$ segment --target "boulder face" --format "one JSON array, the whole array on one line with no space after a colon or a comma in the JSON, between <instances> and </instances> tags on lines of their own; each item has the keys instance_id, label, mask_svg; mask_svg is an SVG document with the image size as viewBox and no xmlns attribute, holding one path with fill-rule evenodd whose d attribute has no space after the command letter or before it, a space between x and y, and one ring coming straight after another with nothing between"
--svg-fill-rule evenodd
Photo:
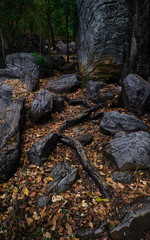
<instances>
[{"instance_id":1,"label":"boulder face","mask_svg":"<svg viewBox=\"0 0 150 240\"><path fill-rule=\"evenodd\" d=\"M53 109L53 97L48 90L42 89L35 95L34 100L31 105L30 108L30 112L29 114L31 121L36 122L44 118L46 118L50 117L50 115Z\"/></svg>"},{"instance_id":2,"label":"boulder face","mask_svg":"<svg viewBox=\"0 0 150 240\"><path fill-rule=\"evenodd\" d=\"M53 151L57 144L58 137L56 133L51 133L47 135L39 140L37 143L33 144L33 145L28 152L28 157L30 162L33 164L40 166L44 164L47 160L47 159L52 151Z\"/></svg>"},{"instance_id":3,"label":"boulder face","mask_svg":"<svg viewBox=\"0 0 150 240\"><path fill-rule=\"evenodd\" d=\"M25 101L21 100L12 101L11 97L12 95L12 87L7 85L3 84L0 88L0 120L4 120L0 123L0 137L1 141L0 142L0 182L2 182L6 181L11 177L12 177L16 170L19 164L20 150L20 140L21 132L23 127L24 113L24 102Z\"/></svg>"},{"instance_id":4,"label":"boulder face","mask_svg":"<svg viewBox=\"0 0 150 240\"><path fill-rule=\"evenodd\" d=\"M119 114L121 113L114 111L110 111L112 112L106 112L103 117L100 123L100 128L103 133L108 134L114 134L121 131L125 131L129 132L134 131L141 131L139 130L147 131L148 129L147 125L142 122L142 121L135 117L127 114Z\"/></svg>"},{"instance_id":5,"label":"boulder face","mask_svg":"<svg viewBox=\"0 0 150 240\"><path fill-rule=\"evenodd\" d=\"M79 76L75 74L67 74L60 77L61 78L51 80L46 86L46 88L50 91L51 91L55 93L67 93L72 92L76 90L80 87L80 80L81 80Z\"/></svg>"},{"instance_id":6,"label":"boulder face","mask_svg":"<svg viewBox=\"0 0 150 240\"><path fill-rule=\"evenodd\" d=\"M6 56L6 68L4 69L0 69L0 82L2 82L6 80L7 79L18 79L22 81L23 83L27 85L27 90L30 91L36 90L38 86L39 78L38 68L35 62L34 61L34 57L31 55L33 54L25 53L18 53L14 54L11 54Z\"/></svg>"},{"instance_id":7,"label":"boulder face","mask_svg":"<svg viewBox=\"0 0 150 240\"><path fill-rule=\"evenodd\" d=\"M116 134L114 139L103 145L104 149L103 147L104 156L113 163L121 170L134 170L138 168L139 169L149 169L150 167L150 134L149 132L139 131L140 132L127 133L121 132Z\"/></svg>"},{"instance_id":8,"label":"boulder face","mask_svg":"<svg viewBox=\"0 0 150 240\"><path fill-rule=\"evenodd\" d=\"M127 29L127 37L124 52L125 53L124 58L124 76L126 76L130 73L135 73L139 75L146 80L147 80L150 75L150 27L149 29L150 21L150 1L148 0L142 0L144 1L138 0L127 0L127 2L129 10L129 25Z\"/></svg>"},{"instance_id":9,"label":"boulder face","mask_svg":"<svg viewBox=\"0 0 150 240\"><path fill-rule=\"evenodd\" d=\"M78 170L75 168L71 166L66 162L60 162L52 169L51 173L51 177L52 175L53 181L48 185L50 186L48 190L48 192L57 192L55 193L59 194L68 190L75 182L79 177Z\"/></svg>"},{"instance_id":10,"label":"boulder face","mask_svg":"<svg viewBox=\"0 0 150 240\"><path fill-rule=\"evenodd\" d=\"M125 37L126 28L128 20L128 10L126 0L93 0L78 0L77 4L78 22L78 26L76 35L77 51L77 55L80 71L87 73L92 73L94 69L102 67L104 68L104 74L107 74L107 66L111 65L111 64L115 65L122 64L123 48Z\"/></svg>"},{"instance_id":11,"label":"boulder face","mask_svg":"<svg viewBox=\"0 0 150 240\"><path fill-rule=\"evenodd\" d=\"M140 240L144 232L146 232L149 230L150 212L150 197L144 197L146 198L142 198L138 199L130 204L126 205L120 210L119 211L118 217L121 221L119 225L115 227L110 231L111 239L114 240Z\"/></svg>"},{"instance_id":12,"label":"boulder face","mask_svg":"<svg viewBox=\"0 0 150 240\"><path fill-rule=\"evenodd\" d=\"M123 88L123 99L125 106L129 111L137 114L141 114L149 107L150 99L150 84L143 79L139 76L134 74L130 74L125 78L124 78L122 82Z\"/></svg>"}]
</instances>

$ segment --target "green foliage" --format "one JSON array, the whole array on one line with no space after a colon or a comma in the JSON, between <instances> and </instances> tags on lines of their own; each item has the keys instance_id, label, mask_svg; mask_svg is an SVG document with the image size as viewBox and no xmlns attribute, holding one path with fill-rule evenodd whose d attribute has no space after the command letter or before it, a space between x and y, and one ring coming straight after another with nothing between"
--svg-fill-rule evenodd
<instances>
[{"instance_id":1,"label":"green foliage","mask_svg":"<svg viewBox=\"0 0 150 240\"><path fill-rule=\"evenodd\" d=\"M73 31L75 11L75 4L76 0L18 0L0 0L0 26L2 30L3 35L8 44L15 38L18 34L27 32L39 35L44 39L49 39L50 37L49 21L48 16L50 17L52 27L53 27L56 38L66 38L66 15L69 21L68 26L69 37L72 38L73 36Z\"/></svg>"},{"instance_id":2,"label":"green foliage","mask_svg":"<svg viewBox=\"0 0 150 240\"><path fill-rule=\"evenodd\" d=\"M38 66L39 74L40 76L44 76L46 71L46 66L45 57L41 55L36 53L32 53L33 58L34 56L34 61L37 65Z\"/></svg>"}]
</instances>

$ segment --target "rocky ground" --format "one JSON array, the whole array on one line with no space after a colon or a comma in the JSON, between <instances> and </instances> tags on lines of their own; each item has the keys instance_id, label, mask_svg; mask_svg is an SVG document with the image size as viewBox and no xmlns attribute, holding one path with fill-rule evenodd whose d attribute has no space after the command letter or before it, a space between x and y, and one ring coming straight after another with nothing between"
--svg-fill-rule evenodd
<instances>
[{"instance_id":1,"label":"rocky ground","mask_svg":"<svg viewBox=\"0 0 150 240\"><path fill-rule=\"evenodd\" d=\"M25 120L23 132L21 139L21 150L22 150L19 168L12 178L6 183L0 183L0 205L1 239L58 239L62 240L69 239L112 239L119 239L110 234L111 229L120 223L118 215L121 208L139 198L148 197L150 194L150 187L149 166L143 167L139 170L137 165L129 169L119 167L126 176L116 176L114 172L118 171L116 164L112 164L108 160L105 148L109 141L113 139L113 135L108 135L108 131L114 130L103 129L103 122L101 122L103 114L112 110L120 113L133 115L124 108L120 107L112 108L112 100L110 96L101 107L94 111L87 117L78 124L73 124L69 125L64 129L63 134L74 139L85 134L91 134L92 138L87 145L83 148L89 160L105 181L112 197L107 196L99 191L99 187L86 170L78 159L75 151L70 147L59 141L56 146L44 163L37 165L29 161L29 156L28 152L33 145L48 134L53 133L60 134L60 129L65 123L65 122L74 118L89 109L81 104L75 105L69 105L65 100L65 106L62 112L52 112L49 118L37 123L30 119L30 109L36 92L45 88L50 81L61 76L60 71L55 70L54 77L40 79L38 90L35 92L31 92L26 89L26 85L18 80L6 80L5 83L14 87L13 94L13 99L20 99L25 98ZM57 93L58 96L72 100L80 100L90 106L96 106L90 99L94 96L87 95L85 80L81 75L81 87L73 93ZM58 188L57 176L62 174L59 181L74 170L75 177L73 180L71 175L67 178L68 184L66 189L50 188L56 183ZM148 125L148 130L144 125L140 125L139 129L126 129L131 135L133 131L141 130L147 132L150 128L149 115L145 114L138 118ZM114 89L114 84L109 84L109 89L114 96L117 99L118 95ZM149 233L143 231L143 237L137 239L149 239ZM136 206L133 212L142 208L143 201ZM104 97L105 91L102 90L101 97ZM59 169L64 169L64 173L59 173ZM61 163L71 165L61 165ZM56 166L55 172L53 168ZM138 141L141 141L139 136ZM149 215L149 208L147 212Z\"/></svg>"}]
</instances>

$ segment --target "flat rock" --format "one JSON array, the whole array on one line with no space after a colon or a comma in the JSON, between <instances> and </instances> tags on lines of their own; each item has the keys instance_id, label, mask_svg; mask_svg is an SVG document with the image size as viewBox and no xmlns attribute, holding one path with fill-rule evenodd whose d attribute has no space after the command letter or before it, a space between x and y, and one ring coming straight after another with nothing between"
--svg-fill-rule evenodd
<instances>
[{"instance_id":1,"label":"flat rock","mask_svg":"<svg viewBox=\"0 0 150 240\"><path fill-rule=\"evenodd\" d=\"M57 145L57 141L58 137L56 133L51 133L42 138L32 146L28 152L28 158L31 163L40 166L47 161L47 159L56 146Z\"/></svg>"},{"instance_id":2,"label":"flat rock","mask_svg":"<svg viewBox=\"0 0 150 240\"><path fill-rule=\"evenodd\" d=\"M79 177L78 170L75 168L71 166L66 162L60 162L52 169L51 174L53 181L49 184L50 188L49 187L48 192L56 192L58 194L62 192L64 192L68 190L76 181Z\"/></svg>"},{"instance_id":3,"label":"flat rock","mask_svg":"<svg viewBox=\"0 0 150 240\"><path fill-rule=\"evenodd\" d=\"M36 93L36 94L32 103L30 107L30 110L29 114L31 121L36 122L42 119L50 117L51 113L53 110L53 97L48 90L43 89Z\"/></svg>"},{"instance_id":4,"label":"flat rock","mask_svg":"<svg viewBox=\"0 0 150 240\"><path fill-rule=\"evenodd\" d=\"M92 81L89 81L86 86L87 90L87 93L88 99L95 103L101 103L102 101L102 96L100 94L100 89L102 89L108 87L108 85L100 81L96 82Z\"/></svg>"},{"instance_id":5,"label":"flat rock","mask_svg":"<svg viewBox=\"0 0 150 240\"><path fill-rule=\"evenodd\" d=\"M83 135L82 135L76 138L83 146L85 146L89 144L93 141L93 138L91 134L85 134Z\"/></svg>"},{"instance_id":6,"label":"flat rock","mask_svg":"<svg viewBox=\"0 0 150 240\"><path fill-rule=\"evenodd\" d=\"M134 74L130 74L125 78L123 80L123 98L125 106L129 111L134 113L137 114L142 114L147 109L150 102L150 83L147 82L139 76Z\"/></svg>"},{"instance_id":7,"label":"flat rock","mask_svg":"<svg viewBox=\"0 0 150 240\"><path fill-rule=\"evenodd\" d=\"M129 132L134 131L147 131L148 129L147 125L137 118L133 116L126 114L122 114L116 111L112 111L104 113L104 115L101 121L100 122L100 128L103 133L108 134L114 134L121 131L125 131Z\"/></svg>"},{"instance_id":8,"label":"flat rock","mask_svg":"<svg viewBox=\"0 0 150 240\"><path fill-rule=\"evenodd\" d=\"M80 87L80 77L78 75L74 74L66 74L68 75L64 75L61 77L60 78L51 80L46 86L46 88L50 91L54 92L55 93L67 93L72 92L76 90Z\"/></svg>"},{"instance_id":9,"label":"flat rock","mask_svg":"<svg viewBox=\"0 0 150 240\"><path fill-rule=\"evenodd\" d=\"M127 205L121 209L118 215L118 219L119 218L121 217L121 221L119 225L112 229L110 232L111 239L116 240L140 240L143 234L149 230L150 214L150 197L146 197L144 198L138 199L134 202L130 204Z\"/></svg>"},{"instance_id":10,"label":"flat rock","mask_svg":"<svg viewBox=\"0 0 150 240\"><path fill-rule=\"evenodd\" d=\"M24 113L24 101L22 100L18 100L10 102L7 98L8 95L6 93L6 103L5 100L4 98L3 100L3 104L5 101L6 105L3 113L0 112L0 116L2 115L3 122L0 125L0 140L1 138L0 145L0 182L4 182L8 180L11 176L12 177L16 170L19 165L20 151L21 151L20 144L20 138L23 127ZM2 99L2 94L1 97L0 102Z\"/></svg>"},{"instance_id":11,"label":"flat rock","mask_svg":"<svg viewBox=\"0 0 150 240\"><path fill-rule=\"evenodd\" d=\"M113 163L121 170L134 170L138 168L139 169L149 169L150 167L150 132L139 131L138 132L128 133L121 132L116 134L114 138L114 139L103 145L103 148L104 156Z\"/></svg>"},{"instance_id":12,"label":"flat rock","mask_svg":"<svg viewBox=\"0 0 150 240\"><path fill-rule=\"evenodd\" d=\"M126 183L127 184L131 184L133 180L133 176L131 174L123 172L118 172L120 171L116 172L113 172L111 175L112 180L116 182Z\"/></svg>"}]
</instances>

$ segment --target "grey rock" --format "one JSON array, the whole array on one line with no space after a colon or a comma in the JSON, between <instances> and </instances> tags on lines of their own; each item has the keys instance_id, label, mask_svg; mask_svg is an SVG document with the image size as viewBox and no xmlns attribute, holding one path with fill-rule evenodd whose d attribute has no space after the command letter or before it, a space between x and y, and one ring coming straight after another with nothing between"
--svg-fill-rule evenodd
<instances>
[{"instance_id":1,"label":"grey rock","mask_svg":"<svg viewBox=\"0 0 150 240\"><path fill-rule=\"evenodd\" d=\"M52 175L53 181L49 184L50 188L49 187L48 192L56 192L58 194L62 192L64 192L68 190L75 182L79 177L78 170L75 168L71 166L66 162L60 162L52 169L51 173L51 177Z\"/></svg>"},{"instance_id":2,"label":"grey rock","mask_svg":"<svg viewBox=\"0 0 150 240\"><path fill-rule=\"evenodd\" d=\"M63 98L55 95L53 95L53 112L59 112L59 113L63 111L65 107L64 100Z\"/></svg>"},{"instance_id":3,"label":"grey rock","mask_svg":"<svg viewBox=\"0 0 150 240\"><path fill-rule=\"evenodd\" d=\"M64 57L61 55L53 55L55 56L51 56L51 57L53 61L54 68L59 70L60 68L61 67L65 65L66 63Z\"/></svg>"},{"instance_id":4,"label":"grey rock","mask_svg":"<svg viewBox=\"0 0 150 240\"><path fill-rule=\"evenodd\" d=\"M16 67L23 71L32 72L36 70L37 72L37 66L34 62L34 56L31 55L33 54L27 53L12 53L14 54L10 54L6 56L6 67L8 68L12 68Z\"/></svg>"},{"instance_id":5,"label":"grey rock","mask_svg":"<svg viewBox=\"0 0 150 240\"><path fill-rule=\"evenodd\" d=\"M39 140L37 143L33 144L33 145L28 152L28 158L31 163L40 166L47 161L47 159L56 146L57 145L57 141L58 137L56 133L51 133L47 135Z\"/></svg>"},{"instance_id":6,"label":"grey rock","mask_svg":"<svg viewBox=\"0 0 150 240\"><path fill-rule=\"evenodd\" d=\"M107 90L102 93L104 99L108 100L112 100L114 97L115 96L113 92L109 90Z\"/></svg>"},{"instance_id":7,"label":"grey rock","mask_svg":"<svg viewBox=\"0 0 150 240\"><path fill-rule=\"evenodd\" d=\"M4 120L7 110L7 108L12 102L12 95L13 87L9 85L0 83L0 120Z\"/></svg>"},{"instance_id":8,"label":"grey rock","mask_svg":"<svg viewBox=\"0 0 150 240\"><path fill-rule=\"evenodd\" d=\"M6 67L10 73L9 78L18 78L22 81L27 85L27 89L30 91L36 90L36 89L38 86L39 79L38 68L35 62L34 61L34 57L29 53L14 53L16 54L11 54L6 56ZM12 70L12 74L11 76L11 72ZM9 75L5 76L8 77L8 76ZM6 72L6 69L5 70Z\"/></svg>"},{"instance_id":9,"label":"grey rock","mask_svg":"<svg viewBox=\"0 0 150 240\"><path fill-rule=\"evenodd\" d=\"M101 62L105 64L105 62L113 63L117 65L122 63L123 50L124 46L124 42L126 34L126 28L128 20L128 10L126 0L115 0L117 1L109 0L78 0L77 3L78 25L78 29L76 34L77 52L77 57L79 65L80 70L84 70L87 73L92 73L95 66L96 66L96 62ZM106 71L108 75L108 69L106 66Z\"/></svg>"},{"instance_id":10,"label":"grey rock","mask_svg":"<svg viewBox=\"0 0 150 240\"><path fill-rule=\"evenodd\" d=\"M149 132L139 131L140 132L126 133L122 132L118 133L115 135L114 139L103 145L103 148L104 156L113 163L121 170L134 170L138 168L139 169L149 169L150 167L150 134Z\"/></svg>"},{"instance_id":11,"label":"grey rock","mask_svg":"<svg viewBox=\"0 0 150 240\"><path fill-rule=\"evenodd\" d=\"M51 112L52 114L53 108L53 97L48 90L43 89L36 93L36 94L32 103L30 107L30 111L29 114L31 121L36 122L42 119L50 117Z\"/></svg>"},{"instance_id":12,"label":"grey rock","mask_svg":"<svg viewBox=\"0 0 150 240\"><path fill-rule=\"evenodd\" d=\"M101 121L100 122L100 128L103 133L108 134L114 134L121 131L125 131L129 132L134 131L138 131L142 130L143 131L147 131L148 129L147 125L137 118L133 116L126 114L120 114L119 112L113 111L108 112L104 113L104 115Z\"/></svg>"},{"instance_id":13,"label":"grey rock","mask_svg":"<svg viewBox=\"0 0 150 240\"><path fill-rule=\"evenodd\" d=\"M21 100L12 101L11 96L11 92L12 88L10 86L6 85L2 85L2 90L0 85L0 110L1 108L0 115L0 119L4 121L0 124L0 140L1 138L0 145L0 182L4 182L8 180L11 176L12 177L16 170L19 164L20 152L21 151L20 144L20 138L23 127L24 113L24 102L25 101ZM10 96L10 99L7 98Z\"/></svg>"},{"instance_id":14,"label":"grey rock","mask_svg":"<svg viewBox=\"0 0 150 240\"><path fill-rule=\"evenodd\" d=\"M41 197L38 199L38 204L41 208L46 206L47 202L47 200L45 196Z\"/></svg>"},{"instance_id":15,"label":"grey rock","mask_svg":"<svg viewBox=\"0 0 150 240\"><path fill-rule=\"evenodd\" d=\"M131 174L123 172L118 172L120 171L116 172L113 172L111 175L111 179L112 177L113 181L118 182L129 184L131 184L133 180L133 176Z\"/></svg>"},{"instance_id":16,"label":"grey rock","mask_svg":"<svg viewBox=\"0 0 150 240\"><path fill-rule=\"evenodd\" d=\"M107 84L100 81L96 82L93 81L89 81L86 86L87 90L88 99L95 103L101 103L105 98L105 97L101 95L100 90L104 88L109 88L109 86Z\"/></svg>"},{"instance_id":17,"label":"grey rock","mask_svg":"<svg viewBox=\"0 0 150 240\"><path fill-rule=\"evenodd\" d=\"M85 146L89 144L93 141L93 138L91 134L85 134L83 135L82 135L76 138L83 146Z\"/></svg>"},{"instance_id":18,"label":"grey rock","mask_svg":"<svg viewBox=\"0 0 150 240\"><path fill-rule=\"evenodd\" d=\"M110 233L111 239L116 240L140 240L144 232L146 232L149 230L150 212L150 197L146 197L144 198L138 199L134 202L130 204L127 205L121 209L118 215L118 217L119 219L121 215L122 216L121 223L110 231Z\"/></svg>"},{"instance_id":19,"label":"grey rock","mask_svg":"<svg viewBox=\"0 0 150 240\"><path fill-rule=\"evenodd\" d=\"M148 106L150 102L150 84L143 79L139 76L134 74L130 74L125 78L123 80L123 98L125 106L129 111L137 114L141 114L145 111Z\"/></svg>"},{"instance_id":20,"label":"grey rock","mask_svg":"<svg viewBox=\"0 0 150 240\"><path fill-rule=\"evenodd\" d=\"M66 74L68 75L64 75L61 77L60 78L51 80L46 86L46 88L50 91L54 92L55 93L66 93L74 91L78 89L80 85L80 77L78 75L74 74Z\"/></svg>"}]
</instances>

